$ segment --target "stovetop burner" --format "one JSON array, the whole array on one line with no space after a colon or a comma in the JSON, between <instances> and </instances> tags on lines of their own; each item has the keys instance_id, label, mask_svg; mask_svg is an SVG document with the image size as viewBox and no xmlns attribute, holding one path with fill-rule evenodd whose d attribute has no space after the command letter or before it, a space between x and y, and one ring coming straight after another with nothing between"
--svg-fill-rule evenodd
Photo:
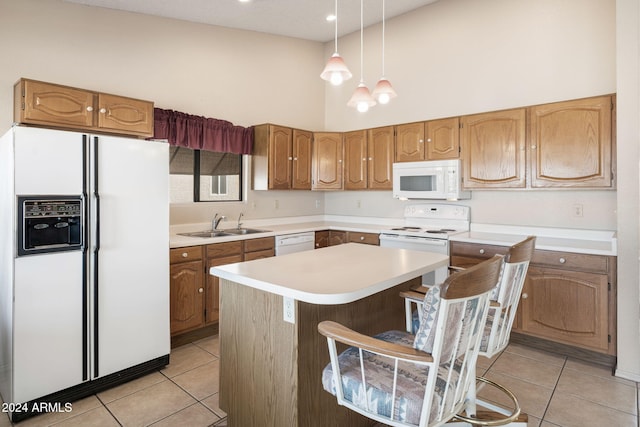
<instances>
[{"instance_id":1,"label":"stovetop burner","mask_svg":"<svg viewBox=\"0 0 640 427\"><path fill-rule=\"evenodd\" d=\"M411 231L419 231L422 229L419 227L403 226L405 227L400 227L392 228L392 230L396 230Z\"/></svg>"}]
</instances>

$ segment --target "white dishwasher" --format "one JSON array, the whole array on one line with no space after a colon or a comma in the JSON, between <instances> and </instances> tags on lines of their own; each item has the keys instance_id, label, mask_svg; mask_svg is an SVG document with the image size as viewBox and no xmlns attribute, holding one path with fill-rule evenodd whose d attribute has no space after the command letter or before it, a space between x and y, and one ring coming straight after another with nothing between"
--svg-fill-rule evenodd
<instances>
[{"instance_id":1,"label":"white dishwasher","mask_svg":"<svg viewBox=\"0 0 640 427\"><path fill-rule=\"evenodd\" d=\"M305 232L303 233L298 233L283 235L279 235L275 236L275 255L277 256L314 249L315 247L315 232Z\"/></svg>"}]
</instances>

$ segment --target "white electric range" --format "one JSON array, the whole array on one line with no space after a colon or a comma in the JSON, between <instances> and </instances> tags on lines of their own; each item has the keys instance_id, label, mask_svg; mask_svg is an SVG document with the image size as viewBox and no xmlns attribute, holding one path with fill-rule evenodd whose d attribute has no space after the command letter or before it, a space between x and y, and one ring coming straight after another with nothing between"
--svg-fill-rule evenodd
<instances>
[{"instance_id":1,"label":"white electric range","mask_svg":"<svg viewBox=\"0 0 640 427\"><path fill-rule=\"evenodd\" d=\"M449 255L449 236L469 231L470 225L470 208L466 206L447 204L423 203L406 206L404 212L404 226L381 230L380 239L380 246L391 247L413 250L434 252ZM423 276L423 284L430 285L444 281L448 274L447 268L445 267Z\"/></svg>"}]
</instances>

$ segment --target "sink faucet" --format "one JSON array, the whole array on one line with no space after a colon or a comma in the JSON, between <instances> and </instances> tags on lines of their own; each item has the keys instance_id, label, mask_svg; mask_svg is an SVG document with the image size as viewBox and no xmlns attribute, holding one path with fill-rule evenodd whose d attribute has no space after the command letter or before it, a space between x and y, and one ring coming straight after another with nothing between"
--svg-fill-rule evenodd
<instances>
[{"instance_id":1,"label":"sink faucet","mask_svg":"<svg viewBox=\"0 0 640 427\"><path fill-rule=\"evenodd\" d=\"M227 218L224 216L222 216L217 213L216 212L212 221L212 230L216 230L220 222Z\"/></svg>"},{"instance_id":2,"label":"sink faucet","mask_svg":"<svg viewBox=\"0 0 640 427\"><path fill-rule=\"evenodd\" d=\"M239 215L237 222L237 229L240 229L242 224L241 221L242 216L243 218L243 214L242 211Z\"/></svg>"}]
</instances>

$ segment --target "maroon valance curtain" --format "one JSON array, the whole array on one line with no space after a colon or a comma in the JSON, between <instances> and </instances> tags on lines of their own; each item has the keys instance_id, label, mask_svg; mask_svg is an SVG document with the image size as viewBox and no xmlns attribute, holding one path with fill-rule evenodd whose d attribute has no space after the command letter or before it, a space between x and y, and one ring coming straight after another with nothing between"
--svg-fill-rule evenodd
<instances>
[{"instance_id":1,"label":"maroon valance curtain","mask_svg":"<svg viewBox=\"0 0 640 427\"><path fill-rule=\"evenodd\" d=\"M187 114L171 110L154 108L154 139L165 139L172 145L194 149L218 152L224 152L238 154L251 154L253 146L253 127L247 127L237 126L228 121Z\"/></svg>"}]
</instances>

